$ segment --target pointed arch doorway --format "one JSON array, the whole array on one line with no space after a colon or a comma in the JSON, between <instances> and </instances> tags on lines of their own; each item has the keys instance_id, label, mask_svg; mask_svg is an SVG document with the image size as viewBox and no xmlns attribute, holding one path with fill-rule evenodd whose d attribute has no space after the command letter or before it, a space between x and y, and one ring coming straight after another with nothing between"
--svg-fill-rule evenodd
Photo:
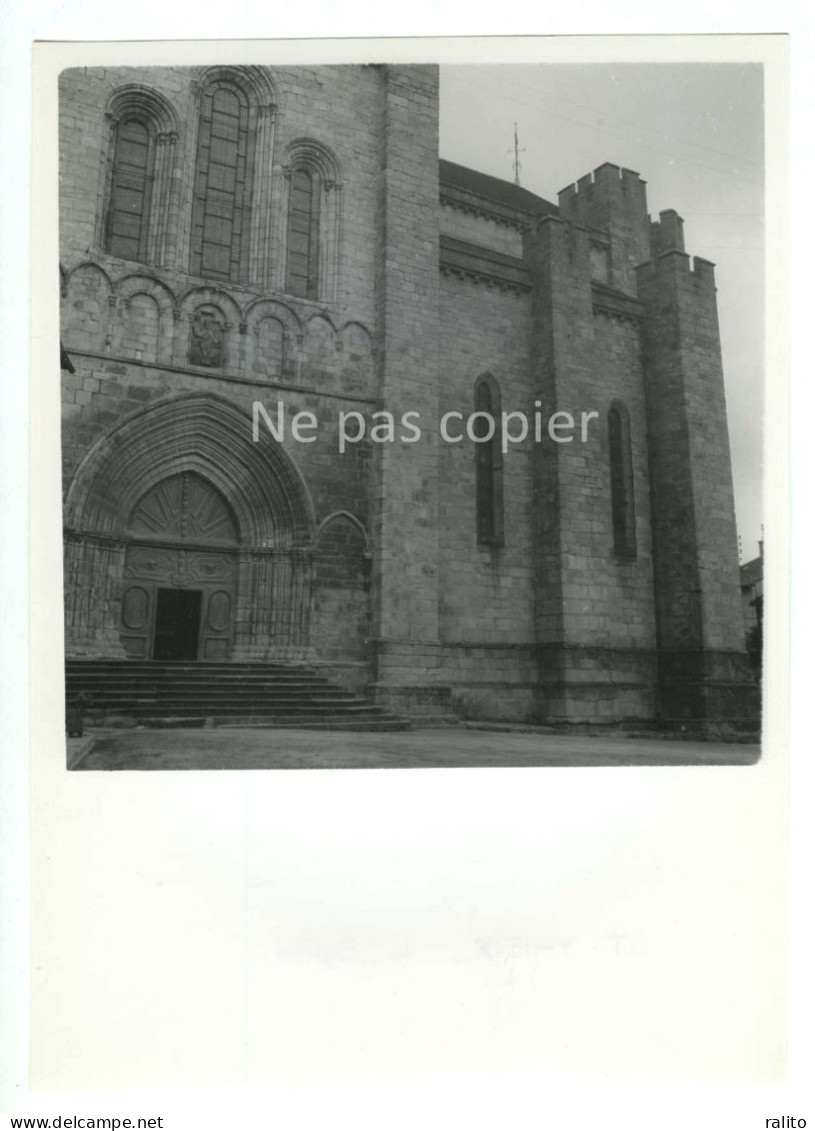
<instances>
[{"instance_id":1,"label":"pointed arch doorway","mask_svg":"<svg viewBox=\"0 0 815 1131\"><path fill-rule=\"evenodd\" d=\"M234 633L239 541L236 521L226 500L205 478L191 471L168 477L146 492L134 507L127 528L129 543L126 550L119 631L122 644L129 657L168 661L223 660L230 656Z\"/></svg>"},{"instance_id":2,"label":"pointed arch doorway","mask_svg":"<svg viewBox=\"0 0 815 1131\"><path fill-rule=\"evenodd\" d=\"M311 563L315 524L312 500L297 466L281 445L253 442L250 413L219 396L195 393L171 397L136 412L104 436L87 453L68 487L64 511L65 644L68 657L145 659L172 655L209 660L299 662L309 658Z\"/></svg>"}]
</instances>

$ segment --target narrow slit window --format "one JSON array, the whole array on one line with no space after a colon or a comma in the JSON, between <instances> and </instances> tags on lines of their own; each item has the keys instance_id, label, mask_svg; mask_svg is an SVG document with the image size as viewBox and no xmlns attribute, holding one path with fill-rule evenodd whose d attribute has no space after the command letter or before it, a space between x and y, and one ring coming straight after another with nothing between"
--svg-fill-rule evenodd
<instances>
[{"instance_id":1,"label":"narrow slit window","mask_svg":"<svg viewBox=\"0 0 815 1131\"><path fill-rule=\"evenodd\" d=\"M486 415L477 417L473 424L473 433L475 437L476 485L476 508L477 540L479 544L496 546L504 544L503 497L503 464L498 429L494 427L492 437L488 439L491 420L498 423L501 414L500 393L497 384L491 378L483 377L476 383L475 398L475 411Z\"/></svg>"},{"instance_id":2,"label":"narrow slit window","mask_svg":"<svg viewBox=\"0 0 815 1131\"><path fill-rule=\"evenodd\" d=\"M630 558L636 557L635 514L630 429L628 414L621 406L614 405L609 411L608 418L609 452L611 491L611 502L614 554L619 557Z\"/></svg>"}]
</instances>

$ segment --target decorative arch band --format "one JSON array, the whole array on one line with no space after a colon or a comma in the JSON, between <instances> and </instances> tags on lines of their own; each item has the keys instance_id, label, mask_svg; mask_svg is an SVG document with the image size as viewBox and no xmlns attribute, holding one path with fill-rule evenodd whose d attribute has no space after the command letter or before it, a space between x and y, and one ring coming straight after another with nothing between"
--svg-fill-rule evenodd
<instances>
[{"instance_id":1,"label":"decorative arch band","mask_svg":"<svg viewBox=\"0 0 815 1131\"><path fill-rule=\"evenodd\" d=\"M66 525L75 532L124 538L127 520L139 498L163 479L185 471L196 472L223 494L236 515L241 545L250 548L305 548L312 542L315 529L313 506L306 485L291 458L276 444L254 443L251 436L251 419L228 400L210 395L190 394L159 402L137 413L95 444L78 468L66 500Z\"/></svg>"}]
</instances>

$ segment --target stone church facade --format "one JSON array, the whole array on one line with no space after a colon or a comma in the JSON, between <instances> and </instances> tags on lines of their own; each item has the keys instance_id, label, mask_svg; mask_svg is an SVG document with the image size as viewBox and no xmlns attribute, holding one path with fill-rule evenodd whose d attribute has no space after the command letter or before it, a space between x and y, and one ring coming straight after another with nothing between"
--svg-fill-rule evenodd
<instances>
[{"instance_id":1,"label":"stone church facade","mask_svg":"<svg viewBox=\"0 0 815 1131\"><path fill-rule=\"evenodd\" d=\"M64 425L65 645L68 658L307 663L401 711L546 723L659 722L667 726L746 721L753 712L754 691L745 654L730 462L712 264L685 254L681 218L668 211L652 222L639 174L607 164L565 189L556 205L514 185L438 159L438 69L428 66L223 67L72 69L60 76L60 215ZM597 412L586 442L500 444L496 438L444 443L433 426L414 444L360 442L339 453L338 414L418 411L431 424L448 412L532 412ZM317 417L311 442L252 435L254 403Z\"/></svg>"}]
</instances>

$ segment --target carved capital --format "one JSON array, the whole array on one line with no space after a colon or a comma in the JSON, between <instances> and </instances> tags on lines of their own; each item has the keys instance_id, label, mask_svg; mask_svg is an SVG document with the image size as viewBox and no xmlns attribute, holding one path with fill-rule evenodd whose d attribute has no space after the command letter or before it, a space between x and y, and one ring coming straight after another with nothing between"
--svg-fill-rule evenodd
<instances>
[{"instance_id":1,"label":"carved capital","mask_svg":"<svg viewBox=\"0 0 815 1131\"><path fill-rule=\"evenodd\" d=\"M247 332L247 324L244 320L239 323L239 333L244 336ZM229 324L227 324L228 329Z\"/></svg>"},{"instance_id":2,"label":"carved capital","mask_svg":"<svg viewBox=\"0 0 815 1131\"><path fill-rule=\"evenodd\" d=\"M290 181L294 170L291 164L287 164L282 167L282 173L284 178L288 181Z\"/></svg>"},{"instance_id":3,"label":"carved capital","mask_svg":"<svg viewBox=\"0 0 815 1131\"><path fill-rule=\"evenodd\" d=\"M258 114L261 119L268 118L273 124L276 120L278 107L273 102L268 104L259 106L258 110Z\"/></svg>"},{"instance_id":4,"label":"carved capital","mask_svg":"<svg viewBox=\"0 0 815 1131\"><path fill-rule=\"evenodd\" d=\"M111 309L115 308L117 304L117 296L113 294L108 296L108 304Z\"/></svg>"},{"instance_id":5,"label":"carved capital","mask_svg":"<svg viewBox=\"0 0 815 1131\"><path fill-rule=\"evenodd\" d=\"M323 183L323 188L327 196L333 191L339 192L342 187L341 182L327 179Z\"/></svg>"}]
</instances>

